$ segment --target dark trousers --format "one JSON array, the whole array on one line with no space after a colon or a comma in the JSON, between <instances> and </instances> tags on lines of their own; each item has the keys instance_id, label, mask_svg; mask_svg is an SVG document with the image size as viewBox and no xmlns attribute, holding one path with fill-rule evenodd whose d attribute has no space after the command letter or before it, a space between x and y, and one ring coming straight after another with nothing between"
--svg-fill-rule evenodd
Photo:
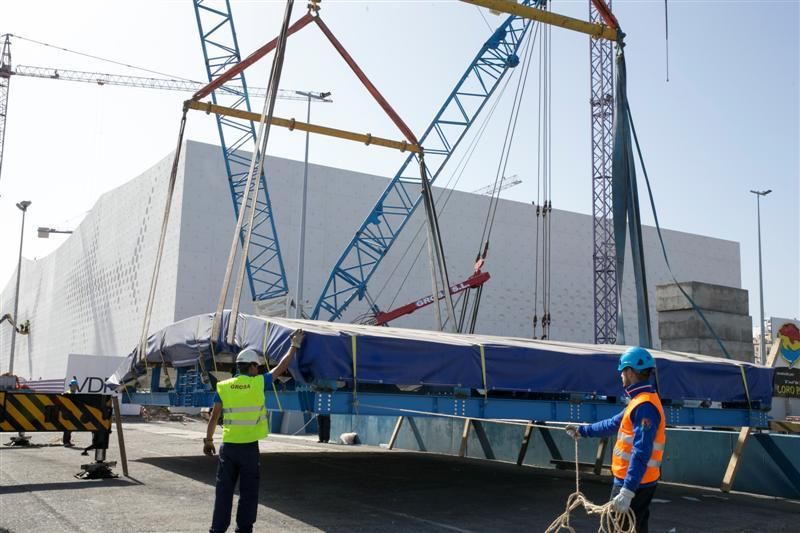
<instances>
[{"instance_id":1,"label":"dark trousers","mask_svg":"<svg viewBox=\"0 0 800 533\"><path fill-rule=\"evenodd\" d=\"M648 533L648 522L650 513L649 506L654 495L658 483L649 486L641 487L635 491L635 495L631 503L631 509L634 513L636 518L636 533ZM615 484L612 489L611 496L612 500L620 491L622 486Z\"/></svg>"},{"instance_id":2,"label":"dark trousers","mask_svg":"<svg viewBox=\"0 0 800 533\"><path fill-rule=\"evenodd\" d=\"M318 434L319 442L323 442L327 443L330 439L330 415L317 414Z\"/></svg>"},{"instance_id":3,"label":"dark trousers","mask_svg":"<svg viewBox=\"0 0 800 533\"><path fill-rule=\"evenodd\" d=\"M71 436L72 432L70 431L64 431L63 434L63 439L62 437L63 444L70 444L71 442Z\"/></svg>"},{"instance_id":4,"label":"dark trousers","mask_svg":"<svg viewBox=\"0 0 800 533\"><path fill-rule=\"evenodd\" d=\"M230 523L234 490L238 478L240 494L236 518L236 533L251 533L257 514L260 472L260 458L258 442L244 444L224 443L220 448L217 474L216 479L216 496L210 533L225 533Z\"/></svg>"}]
</instances>

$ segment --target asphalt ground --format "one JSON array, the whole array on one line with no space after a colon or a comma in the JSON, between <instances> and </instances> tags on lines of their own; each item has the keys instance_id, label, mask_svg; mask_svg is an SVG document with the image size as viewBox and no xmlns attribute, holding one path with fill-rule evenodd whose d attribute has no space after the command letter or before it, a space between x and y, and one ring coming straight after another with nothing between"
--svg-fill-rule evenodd
<instances>
[{"instance_id":1,"label":"asphalt ground","mask_svg":"<svg viewBox=\"0 0 800 533\"><path fill-rule=\"evenodd\" d=\"M424 453L391 451L376 447L317 444L315 438L274 435L262 442L260 503L256 531L541 531L564 510L566 498L574 489L574 473ZM72 477L89 458L80 455L80 446L89 445L89 434L74 434L75 449L59 447L60 433L33 434L34 448L0 448L0 532L199 532L208 530L213 505L216 459L202 456L203 421L178 422L127 423L124 427L130 477L95 481L79 480ZM650 530L656 532L795 532L800 522L800 502L667 484L660 484L651 508ZM610 479L589 476L582 479L582 490L593 502L602 503L608 499ZM572 522L578 532L596 532L598 522L578 512ZM118 460L117 438L113 433L108 460ZM7 442L11 434L0 434L0 442Z\"/></svg>"}]
</instances>

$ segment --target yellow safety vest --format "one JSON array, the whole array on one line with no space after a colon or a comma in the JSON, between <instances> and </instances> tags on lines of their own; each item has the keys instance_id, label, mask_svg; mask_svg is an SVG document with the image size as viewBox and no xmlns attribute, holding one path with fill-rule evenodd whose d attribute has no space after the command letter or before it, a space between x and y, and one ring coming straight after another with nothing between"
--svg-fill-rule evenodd
<instances>
[{"instance_id":1,"label":"yellow safety vest","mask_svg":"<svg viewBox=\"0 0 800 533\"><path fill-rule=\"evenodd\" d=\"M264 390L264 375L252 376L239 375L239 376L226 380L217 383L217 392L222 402L223 426L223 443L248 443L255 442L266 437L269 433Z\"/></svg>"},{"instance_id":2,"label":"yellow safety vest","mask_svg":"<svg viewBox=\"0 0 800 533\"><path fill-rule=\"evenodd\" d=\"M666 439L665 422L665 414L658 394L654 392L641 392L633 398L626 408L621 423L612 458L612 473L616 478L625 479L630 463L634 438L634 428L631 416L634 409L639 405L648 402L654 405L659 413L661 419L655 437L651 456L648 460L646 470L640 483L650 483L660 480L660 467L662 462Z\"/></svg>"}]
</instances>

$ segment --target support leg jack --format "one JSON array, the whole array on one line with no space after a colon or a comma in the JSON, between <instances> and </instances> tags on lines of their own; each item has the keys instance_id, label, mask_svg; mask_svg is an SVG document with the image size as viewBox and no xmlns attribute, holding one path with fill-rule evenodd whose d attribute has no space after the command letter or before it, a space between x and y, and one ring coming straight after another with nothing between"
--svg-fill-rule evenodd
<instances>
[{"instance_id":1,"label":"support leg jack","mask_svg":"<svg viewBox=\"0 0 800 533\"><path fill-rule=\"evenodd\" d=\"M20 433L15 437L11 437L9 442L5 446L10 446L27 447L32 445L30 441L31 437L24 434L24 433Z\"/></svg>"},{"instance_id":2,"label":"support leg jack","mask_svg":"<svg viewBox=\"0 0 800 533\"><path fill-rule=\"evenodd\" d=\"M116 466L116 461L110 462L106 462L106 454L108 443L108 437L111 432L93 432L92 446L96 448L94 450L95 461L92 463L81 465L82 471L74 475L78 479L105 479L120 477L111 471L111 467Z\"/></svg>"},{"instance_id":3,"label":"support leg jack","mask_svg":"<svg viewBox=\"0 0 800 533\"><path fill-rule=\"evenodd\" d=\"M99 461L98 462L81 465L82 471L74 475L78 479L92 480L95 479L107 479L118 478L119 476L111 471L111 467L116 466L116 461L111 462Z\"/></svg>"}]
</instances>

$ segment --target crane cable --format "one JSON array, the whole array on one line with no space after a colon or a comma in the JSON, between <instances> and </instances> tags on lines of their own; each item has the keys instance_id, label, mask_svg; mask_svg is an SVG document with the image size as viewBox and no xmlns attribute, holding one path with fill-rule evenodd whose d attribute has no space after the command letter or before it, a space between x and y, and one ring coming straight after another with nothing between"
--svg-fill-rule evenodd
<instances>
[{"instance_id":1,"label":"crane cable","mask_svg":"<svg viewBox=\"0 0 800 533\"><path fill-rule=\"evenodd\" d=\"M151 278L147 302L145 308L141 332L136 356L139 361L143 362L146 372L148 371L147 356L147 346L148 332L157 291L157 284L167 233L169 218L179 166L179 162L183 144L188 108L184 107L174 156L169 179L167 185L167 193L153 272ZM161 358L162 367L167 367L162 350L157 350ZM166 387L171 388L169 374L165 371Z\"/></svg>"},{"instance_id":2,"label":"crane cable","mask_svg":"<svg viewBox=\"0 0 800 533\"><path fill-rule=\"evenodd\" d=\"M437 210L439 214L443 213L457 185L463 176L464 172L478 145L507 88L511 79L508 76L498 92L498 96L494 101L489 111L485 116L474 137L436 200ZM377 294L376 299L380 297L387 287L394 274L399 268L425 226L424 221L419 227L415 235L411 240L384 284ZM421 243L417 252L388 307L393 307L419 258L424 248L425 243ZM527 41L523 54L529 64L531 54L528 50L537 37L540 25L536 25L532 38L529 33L526 37ZM492 192L497 188L497 180ZM520 80L525 76L521 74ZM484 225L484 233L486 230L486 225ZM519 81L517 90L519 92Z\"/></svg>"},{"instance_id":3,"label":"crane cable","mask_svg":"<svg viewBox=\"0 0 800 533\"><path fill-rule=\"evenodd\" d=\"M197 83L201 83L194 80L165 73L109 59L82 52L77 51L28 38L17 34L13 34L9 33L8 35L17 39L26 41L46 47L55 49L84 57L141 71L166 77L171 79Z\"/></svg>"},{"instance_id":4,"label":"crane cable","mask_svg":"<svg viewBox=\"0 0 800 533\"><path fill-rule=\"evenodd\" d=\"M524 58L523 68L519 77L509 118L500 157L498 163L489 206L487 212L478 249L478 257L486 253L499 201L499 195L503 184L513 142L515 135L523 97L527 84L527 76L530 70L530 65L533 55L531 50L537 34L535 32L533 38L527 40L523 54ZM538 34L540 25L536 29Z\"/></svg>"},{"instance_id":5,"label":"crane cable","mask_svg":"<svg viewBox=\"0 0 800 533\"><path fill-rule=\"evenodd\" d=\"M456 167L436 200L437 210L440 214L444 212L457 185L463 176L464 171L485 131L487 126L497 107L501 97L497 98L486 115L475 136ZM425 228L424 220L419 226L415 234L402 254L395 267L374 299L378 299L385 290L413 246ZM419 246L416 254L388 307L393 307L412 271L424 249L426 243L422 242ZM505 84L500 91L501 96L508 84L508 77Z\"/></svg>"},{"instance_id":6,"label":"crane cable","mask_svg":"<svg viewBox=\"0 0 800 533\"><path fill-rule=\"evenodd\" d=\"M283 66L288 35L288 29L294 0L286 0L284 16L272 65L270 71L267 96L265 100L256 140L257 146L252 155L236 224L232 239L219 299L212 325L211 337L215 340L219 338L223 320L223 312L232 279L233 270L239 246L239 241L244 233L241 249L241 257L233 291L226 337L227 344L231 345L235 344L238 313L248 260L255 215L258 208L258 198L260 182L264 167L272 117Z\"/></svg>"},{"instance_id":7,"label":"crane cable","mask_svg":"<svg viewBox=\"0 0 800 533\"><path fill-rule=\"evenodd\" d=\"M499 202L499 196L501 192L514 139L519 116L526 87L532 59L534 54L532 50L536 41L541 25L538 25L532 37L528 39L523 50L523 66L519 77L505 136L497 169L491 197L476 258L476 268L482 267L488 255L490 238L494 223ZM483 290L482 285L475 289L476 294L472 304L472 309L468 333L474 333L476 328L478 316ZM459 325L463 332L464 327L463 322Z\"/></svg>"},{"instance_id":8,"label":"crane cable","mask_svg":"<svg viewBox=\"0 0 800 533\"><path fill-rule=\"evenodd\" d=\"M498 95L485 115L472 140L451 173L449 178L436 199L437 210L440 214L444 212L455 189L462 178L465 170L475 151L490 121L494 114L511 78L507 77L498 91ZM385 290L420 235L425 226L425 222L421 222L414 236L409 243L381 289L378 292L375 298L377 300ZM388 307L392 308L424 248L425 243L421 243L414 259L408 269L407 273Z\"/></svg>"},{"instance_id":9,"label":"crane cable","mask_svg":"<svg viewBox=\"0 0 800 533\"><path fill-rule=\"evenodd\" d=\"M542 339L548 338L551 319L550 311L551 217L552 206L551 195L552 176L551 167L551 145L550 140L552 127L551 112L551 65L550 32L548 27L541 43L540 52L541 58L540 62L538 119L537 162L537 195L535 204L536 222L535 252L534 257L534 298L533 337L536 338L536 328L539 321L538 313L540 278L540 267L541 271L542 312L541 323Z\"/></svg>"}]
</instances>

